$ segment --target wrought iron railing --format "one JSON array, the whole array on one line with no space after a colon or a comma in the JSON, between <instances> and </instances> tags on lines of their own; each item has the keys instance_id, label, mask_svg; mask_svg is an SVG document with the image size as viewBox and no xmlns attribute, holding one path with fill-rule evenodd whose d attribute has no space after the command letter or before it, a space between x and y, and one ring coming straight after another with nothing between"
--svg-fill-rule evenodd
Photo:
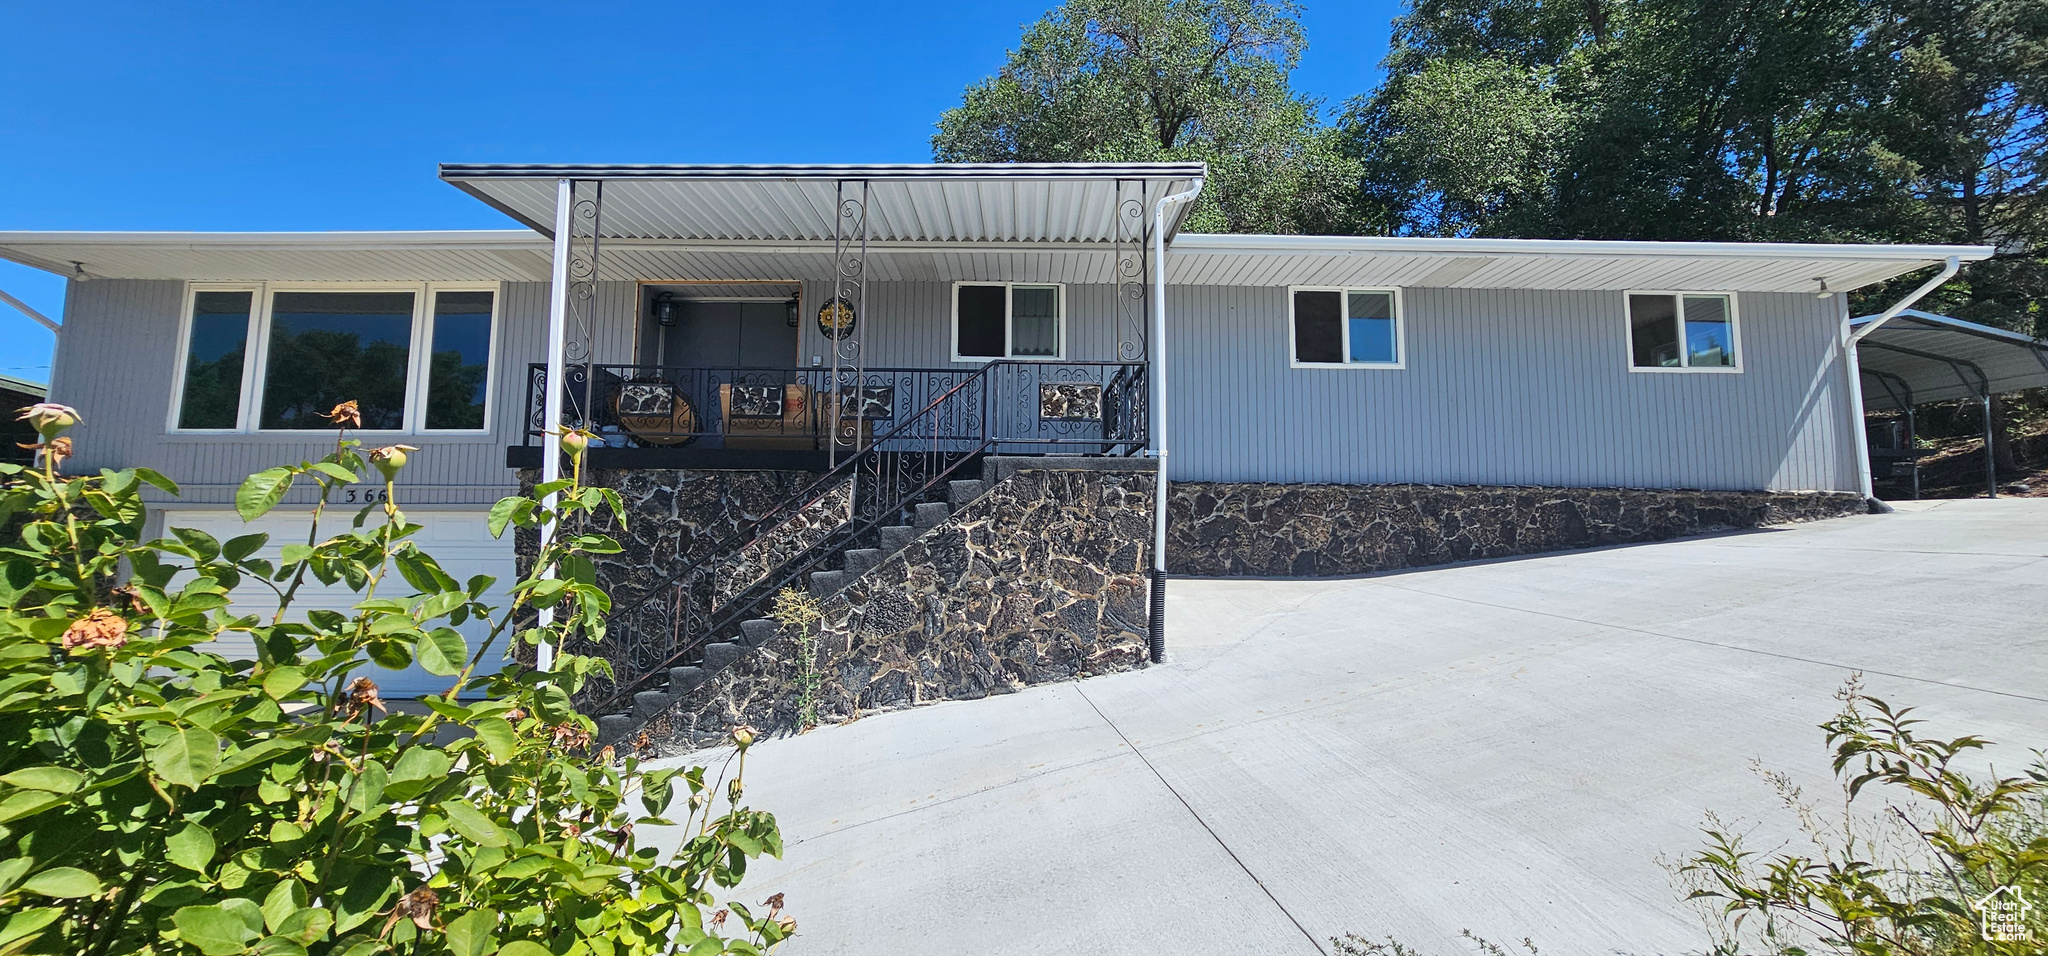
<instances>
[{"instance_id":1,"label":"wrought iron railing","mask_svg":"<svg viewBox=\"0 0 2048 956\"><path fill-rule=\"evenodd\" d=\"M590 713L617 713L630 705L633 694L664 678L667 669L697 661L708 643L732 636L743 621L762 617L773 595L857 544L871 541L880 525L909 522L911 509L985 454L1026 451L1132 455L1146 448L1147 396L1146 367L1140 364L995 362L972 370L870 370L866 376L894 375L927 390L928 399L916 409L889 408L887 419L873 413L855 422L884 421L887 426L859 433L857 448L828 472L704 552L710 556L619 602L608 619L605 640L570 649L606 658L614 676L587 683L580 701Z\"/></svg>"},{"instance_id":2,"label":"wrought iron railing","mask_svg":"<svg viewBox=\"0 0 2048 956\"><path fill-rule=\"evenodd\" d=\"M976 368L890 369L692 368L612 364L574 365L565 369L562 401L563 424L590 428L603 446L824 451L835 434L839 450L857 451L887 439L881 450L911 450L935 437L899 427L970 378L986 377L985 406L978 415L964 415L956 402L924 423L939 430L938 440L966 445L990 436L1006 451L1057 450L1080 454L1132 454L1144 447L1145 411L1142 364L1018 362L1003 361ZM537 445L545 433L546 366L535 363L529 369L523 445Z\"/></svg>"}]
</instances>

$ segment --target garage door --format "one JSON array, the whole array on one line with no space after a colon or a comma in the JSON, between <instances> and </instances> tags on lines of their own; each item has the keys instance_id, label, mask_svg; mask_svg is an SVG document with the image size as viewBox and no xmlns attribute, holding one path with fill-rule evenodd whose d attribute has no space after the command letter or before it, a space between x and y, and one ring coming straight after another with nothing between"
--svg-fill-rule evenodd
<instances>
[{"instance_id":1,"label":"garage door","mask_svg":"<svg viewBox=\"0 0 2048 956\"><path fill-rule=\"evenodd\" d=\"M497 581L483 599L494 608L509 605L509 589L514 582L514 558L511 540L491 538L483 511L408 511L406 517L424 529L412 538L456 580L466 582L477 573L492 576ZM165 528L182 527L203 531L221 541L251 533L267 533L271 537L259 555L276 563L282 544L306 540L308 516L303 512L273 512L245 525L233 511L180 509L165 511ZM400 671L374 667L363 672L379 684L386 698L445 692L452 679L430 674L416 666ZM310 578L294 599L294 618L303 620L303 611L325 609L346 611L359 597L342 585L327 587ZM249 612L274 613L275 596L261 584L245 582L231 593L231 598L246 601ZM253 657L253 646L247 638L223 638L221 652L231 657ZM490 627L474 619L460 627L473 651ZM353 514L342 510L335 530L346 530ZM394 574L390 577L409 593L411 588ZM484 668L495 670L501 659L485 663ZM507 645L502 636L498 648Z\"/></svg>"}]
</instances>

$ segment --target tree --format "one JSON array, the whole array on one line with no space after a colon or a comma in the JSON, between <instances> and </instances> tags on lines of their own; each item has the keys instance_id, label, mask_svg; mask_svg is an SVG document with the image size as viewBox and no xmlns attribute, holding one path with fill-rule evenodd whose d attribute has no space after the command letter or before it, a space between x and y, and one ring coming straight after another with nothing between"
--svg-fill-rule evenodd
<instances>
[{"instance_id":1,"label":"tree","mask_svg":"<svg viewBox=\"0 0 2048 956\"><path fill-rule=\"evenodd\" d=\"M1312 232L1338 229L1356 180L1357 162L1339 153L1333 131L1321 124L1318 101L1294 94L1287 79L1305 45L1294 5L1272 0L1070 0L1029 27L998 73L967 87L961 105L942 114L932 145L936 161L952 162L1206 161L1212 173L1186 227L1195 231Z\"/></svg>"}]
</instances>

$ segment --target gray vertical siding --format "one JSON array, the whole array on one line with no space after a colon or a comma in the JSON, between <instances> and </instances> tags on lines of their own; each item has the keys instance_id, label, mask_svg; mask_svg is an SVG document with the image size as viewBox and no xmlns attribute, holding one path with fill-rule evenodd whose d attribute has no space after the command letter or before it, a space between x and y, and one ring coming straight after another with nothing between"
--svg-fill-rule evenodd
<instances>
[{"instance_id":1,"label":"gray vertical siding","mask_svg":"<svg viewBox=\"0 0 2048 956\"><path fill-rule=\"evenodd\" d=\"M1403 292L1408 354L1406 369L1296 369L1289 366L1286 289L1189 286L1170 290L1172 474L1187 480L1371 483L1384 482L1854 491L1858 485L1834 304L1799 295L1740 295L1741 374L1636 373L1628 370L1622 296L1617 292L1410 289Z\"/></svg>"},{"instance_id":2,"label":"gray vertical siding","mask_svg":"<svg viewBox=\"0 0 2048 956\"><path fill-rule=\"evenodd\" d=\"M976 363L955 363L951 359L952 282L876 282L867 286L868 305L860 321L867 326L865 344L868 366L926 368L971 367ZM1066 287L1066 359L1078 362L1115 361L1117 350L1115 286L1106 285L1070 285ZM805 282L803 287L802 360L806 365L814 354L830 364L828 340L817 330L816 310L833 295L831 282Z\"/></svg>"},{"instance_id":3,"label":"gray vertical siding","mask_svg":"<svg viewBox=\"0 0 2048 956\"><path fill-rule=\"evenodd\" d=\"M1406 289L1407 369L1290 369L1285 289L1261 287L1177 287L1170 291L1174 474L1188 480L1482 483L1735 489L1856 490L1858 482L1833 304L1804 295L1741 295L1742 374L1631 374L1620 293ZM187 501L226 503L243 475L279 462L320 457L332 448L325 436L166 434L185 284L174 281L98 280L71 285L51 393L84 413L75 468L150 464L185 485ZM490 435L402 438L423 449L405 475L411 503L461 506L486 504L512 488L503 448L521 440L527 364L543 360L548 294L546 283L503 284ZM950 282L876 282L863 315L869 367L950 367ZM1119 319L1112 285L1068 286L1068 360L1113 361ZM593 352L598 362L635 361L636 284L609 281L598 286ZM831 283L805 282L799 365L829 352L813 318Z\"/></svg>"}]
</instances>

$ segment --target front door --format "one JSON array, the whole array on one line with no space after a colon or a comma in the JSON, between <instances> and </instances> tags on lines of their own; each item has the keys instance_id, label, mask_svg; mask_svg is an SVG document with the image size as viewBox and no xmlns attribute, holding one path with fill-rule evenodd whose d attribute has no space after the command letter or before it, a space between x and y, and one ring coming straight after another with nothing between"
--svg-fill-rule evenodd
<instances>
[{"instance_id":1,"label":"front door","mask_svg":"<svg viewBox=\"0 0 2048 956\"><path fill-rule=\"evenodd\" d=\"M757 367L793 368L797 360L798 330L788 325L786 304L778 302L726 301L692 301L679 308L676 325L665 330L665 364L671 367L708 368Z\"/></svg>"}]
</instances>

